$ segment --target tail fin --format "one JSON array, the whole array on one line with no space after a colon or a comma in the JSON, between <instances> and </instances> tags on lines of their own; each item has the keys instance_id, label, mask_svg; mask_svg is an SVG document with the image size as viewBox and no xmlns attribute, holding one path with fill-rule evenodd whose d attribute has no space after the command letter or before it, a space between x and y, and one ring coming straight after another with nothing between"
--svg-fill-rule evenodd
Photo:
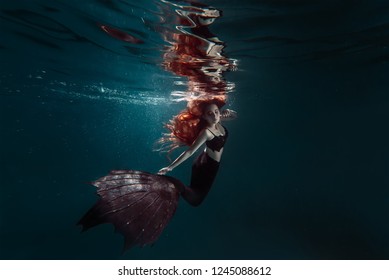
<instances>
[{"instance_id":1,"label":"tail fin","mask_svg":"<svg viewBox=\"0 0 389 280\"><path fill-rule=\"evenodd\" d=\"M179 192L170 178L141 171L131 170L114 170L109 174L91 183L97 187L97 192L100 198L96 203L81 219L78 224L83 226L84 231L99 224L108 223L112 223L117 231L124 235L125 239L124 250L128 249L133 246L137 245L142 246L155 242L158 238L176 211L179 197Z\"/></svg>"}]
</instances>

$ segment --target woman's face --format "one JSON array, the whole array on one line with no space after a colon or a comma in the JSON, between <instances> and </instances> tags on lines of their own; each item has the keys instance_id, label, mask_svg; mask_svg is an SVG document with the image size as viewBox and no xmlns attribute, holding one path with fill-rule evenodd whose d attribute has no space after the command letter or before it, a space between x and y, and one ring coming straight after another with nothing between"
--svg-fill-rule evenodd
<instances>
[{"instance_id":1,"label":"woman's face","mask_svg":"<svg viewBox=\"0 0 389 280\"><path fill-rule=\"evenodd\" d=\"M206 106L204 111L203 114L203 118L207 121L209 125L213 125L218 123L220 120L220 112L218 106L214 104L211 104Z\"/></svg>"}]
</instances>

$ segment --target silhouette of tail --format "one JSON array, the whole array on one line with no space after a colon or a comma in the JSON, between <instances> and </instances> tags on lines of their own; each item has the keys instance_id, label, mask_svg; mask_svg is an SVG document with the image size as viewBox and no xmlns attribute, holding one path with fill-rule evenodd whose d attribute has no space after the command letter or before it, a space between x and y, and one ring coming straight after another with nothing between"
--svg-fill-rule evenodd
<instances>
[{"instance_id":1,"label":"silhouette of tail","mask_svg":"<svg viewBox=\"0 0 389 280\"><path fill-rule=\"evenodd\" d=\"M155 242L158 238L173 216L177 207L179 196L179 191L175 186L176 182L165 176L156 175L141 171L129 170L114 170L107 175L91 183L97 187L97 192L100 198L96 203L81 219L77 224L83 226L83 231L100 224L107 223L112 223L117 231L124 235L125 239L124 250L136 245L142 246Z\"/></svg>"}]
</instances>

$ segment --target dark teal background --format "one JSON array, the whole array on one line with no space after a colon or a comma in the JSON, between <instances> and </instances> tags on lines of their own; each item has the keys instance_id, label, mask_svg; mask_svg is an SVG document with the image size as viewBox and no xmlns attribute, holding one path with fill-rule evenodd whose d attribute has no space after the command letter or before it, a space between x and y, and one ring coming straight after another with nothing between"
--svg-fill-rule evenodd
<instances>
[{"instance_id":1,"label":"dark teal background","mask_svg":"<svg viewBox=\"0 0 389 280\"><path fill-rule=\"evenodd\" d=\"M112 225L102 225L84 233L75 224L96 199L94 188L86 183L104 175L111 169L137 169L155 172L167 164L166 158L153 151L153 143L164 132L162 124L186 105L170 101L170 92L183 88L173 83L185 80L163 70L160 66L164 43L159 33L142 22L158 23L158 4L152 1L1 1L0 25L0 54L0 259L389 259L389 118L388 52L388 1L206 1L224 12L211 29L226 44L225 55L238 60L238 71L227 73L226 80L235 83L235 91L230 94L229 107L239 112L238 120L225 124L230 132L219 175L210 195L201 207L193 208L181 201L175 217L153 247L137 248L122 254L122 236L113 233ZM133 45L113 39L96 27L97 22L126 26L146 42L142 45ZM189 180L191 159L174 171L173 175L185 181Z\"/></svg>"}]
</instances>

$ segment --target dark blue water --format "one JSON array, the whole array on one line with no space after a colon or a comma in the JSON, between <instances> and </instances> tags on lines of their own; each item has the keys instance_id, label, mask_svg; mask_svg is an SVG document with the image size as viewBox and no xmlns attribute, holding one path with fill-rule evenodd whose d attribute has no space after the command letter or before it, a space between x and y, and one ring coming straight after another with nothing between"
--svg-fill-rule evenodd
<instances>
[{"instance_id":1,"label":"dark blue water","mask_svg":"<svg viewBox=\"0 0 389 280\"><path fill-rule=\"evenodd\" d=\"M204 1L205 6L215 6L223 15L210 26L210 30L224 43L223 56L237 62L237 69L222 72L222 76L230 85L228 107L238 111L240 118L227 124L230 135L216 183L203 205L195 209L181 200L177 213L158 241L152 246L134 249L122 254L122 236L114 233L112 225L103 225L82 233L75 223L96 200L95 190L88 182L106 174L111 169L137 169L155 172L168 163L165 156L153 151L153 143L165 132L163 124L185 107L185 102L175 102L171 93L185 91L188 77L178 75L162 66L169 43L164 32L177 32L170 19L175 16L175 6L159 1L128 1L98 0L92 1L2 0L0 8L0 115L0 173L1 177L0 204L0 259L389 259L389 150L388 85L389 4L385 1L249 1ZM172 175L188 182L191 160L176 168ZM102 30L101 25L114 27L132 36L119 38Z\"/></svg>"}]
</instances>

